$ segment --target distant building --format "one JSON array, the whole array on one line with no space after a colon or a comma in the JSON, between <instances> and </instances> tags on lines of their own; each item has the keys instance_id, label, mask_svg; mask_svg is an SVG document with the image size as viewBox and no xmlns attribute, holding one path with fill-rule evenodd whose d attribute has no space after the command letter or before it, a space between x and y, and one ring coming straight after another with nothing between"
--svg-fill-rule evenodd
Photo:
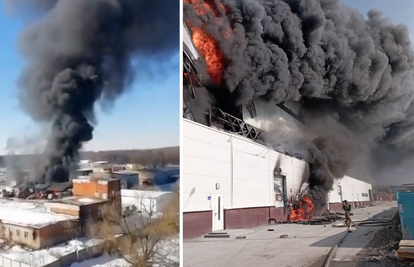
<instances>
[{"instance_id":1,"label":"distant building","mask_svg":"<svg viewBox=\"0 0 414 267\"><path fill-rule=\"evenodd\" d=\"M412 191L414 190L410 189L410 184L405 184L407 185L397 186L390 186L387 191L388 193L392 195L393 200L397 200L397 192L405 192ZM411 184L411 188L412 186L413 188L414 184Z\"/></svg>"},{"instance_id":2,"label":"distant building","mask_svg":"<svg viewBox=\"0 0 414 267\"><path fill-rule=\"evenodd\" d=\"M135 206L137 210L143 213L151 213L155 214L158 213L162 213L165 209L171 202L173 194L172 192L153 191L141 190L121 190L122 202L122 206L125 211L125 208Z\"/></svg>"},{"instance_id":3,"label":"distant building","mask_svg":"<svg viewBox=\"0 0 414 267\"><path fill-rule=\"evenodd\" d=\"M140 183L139 171L122 170L119 170L121 171L115 171L111 173L111 176L116 179L119 179L121 184L121 189L129 189L137 187Z\"/></svg>"},{"instance_id":4,"label":"distant building","mask_svg":"<svg viewBox=\"0 0 414 267\"><path fill-rule=\"evenodd\" d=\"M150 170L146 169L140 169L139 171L138 169L139 181L139 185L150 184L154 183L153 182L154 177L154 173Z\"/></svg>"},{"instance_id":5,"label":"distant building","mask_svg":"<svg viewBox=\"0 0 414 267\"><path fill-rule=\"evenodd\" d=\"M170 185L174 184L179 180L180 176L180 170L179 166L177 166L171 165L173 166L158 167L154 168L153 172L154 174L154 184L162 188L163 185Z\"/></svg>"},{"instance_id":6,"label":"distant building","mask_svg":"<svg viewBox=\"0 0 414 267\"><path fill-rule=\"evenodd\" d=\"M412 183L410 184L403 184L400 188L399 186L397 191L398 191L405 192L403 191L408 192L408 191L413 192L414 190L414 184Z\"/></svg>"},{"instance_id":7,"label":"distant building","mask_svg":"<svg viewBox=\"0 0 414 267\"><path fill-rule=\"evenodd\" d=\"M70 216L60 215L47 213L33 212L29 210L24 210L7 207L0 207L0 216L1 238L5 240L10 241L27 246L33 249L40 249L56 245L60 243L64 242L77 236L77 218Z\"/></svg>"}]
</instances>

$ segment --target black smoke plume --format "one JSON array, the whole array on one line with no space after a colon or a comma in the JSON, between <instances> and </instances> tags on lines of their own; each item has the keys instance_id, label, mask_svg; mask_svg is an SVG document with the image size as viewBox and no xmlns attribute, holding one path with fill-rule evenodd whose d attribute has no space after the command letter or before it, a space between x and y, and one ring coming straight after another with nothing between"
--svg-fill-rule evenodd
<instances>
[{"instance_id":1,"label":"black smoke plume","mask_svg":"<svg viewBox=\"0 0 414 267\"><path fill-rule=\"evenodd\" d=\"M184 19L191 30L201 30L214 40L215 47L222 53L224 66L220 80L212 86L207 86L218 104L224 101L215 93L219 87L222 95L227 93L226 105L238 106L255 99L260 98L276 104L291 100L301 100L305 108L312 110L316 114L333 114L341 125L370 150L385 146L391 151L411 151L414 145L414 128L413 51L406 26L393 24L378 11L370 10L367 20L357 11L342 4L337 0L207 0L187 0L184 6ZM311 160L310 194L315 201L322 205L326 202L326 195L332 187L334 177L339 177L347 172L352 162L348 147L356 148L351 142L344 146L339 138L342 130L336 132L322 133L319 138L307 145Z\"/></svg>"},{"instance_id":2,"label":"black smoke plume","mask_svg":"<svg viewBox=\"0 0 414 267\"><path fill-rule=\"evenodd\" d=\"M82 144L93 139L94 109L97 103L112 103L129 88L133 80L135 69L145 66L134 66L135 59L165 61L178 52L179 44L179 0L146 1L142 0L95 0L91 1L79 0L39 0L33 1L17 0L7 2L26 11L36 11L36 19L23 32L20 39L20 49L28 64L21 75L19 83L21 104L26 112L37 122L51 124L51 132L46 151L48 161L39 174L39 179L49 181L64 181L68 179L71 163L76 159Z\"/></svg>"}]
</instances>

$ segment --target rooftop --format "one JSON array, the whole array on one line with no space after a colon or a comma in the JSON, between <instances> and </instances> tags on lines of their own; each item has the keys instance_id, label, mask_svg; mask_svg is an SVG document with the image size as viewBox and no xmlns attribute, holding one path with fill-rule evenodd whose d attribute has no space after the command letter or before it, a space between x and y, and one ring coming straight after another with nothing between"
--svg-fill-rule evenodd
<instances>
[{"instance_id":1,"label":"rooftop","mask_svg":"<svg viewBox=\"0 0 414 267\"><path fill-rule=\"evenodd\" d=\"M123 170L118 170L120 171L116 171L112 172L112 174L116 174L129 175L136 175L140 173L139 171Z\"/></svg>"},{"instance_id":2,"label":"rooftop","mask_svg":"<svg viewBox=\"0 0 414 267\"><path fill-rule=\"evenodd\" d=\"M59 202L70 204L78 206L91 205L89 204L103 203L108 201L104 199L90 197L80 196L69 196L71 197L66 197L59 200Z\"/></svg>"},{"instance_id":3,"label":"rooftop","mask_svg":"<svg viewBox=\"0 0 414 267\"><path fill-rule=\"evenodd\" d=\"M88 183L90 181L101 181L105 182L106 181L115 181L120 179L118 179L108 177L82 177L80 178L74 178L72 179L72 183Z\"/></svg>"},{"instance_id":4,"label":"rooftop","mask_svg":"<svg viewBox=\"0 0 414 267\"><path fill-rule=\"evenodd\" d=\"M6 206L0 204L0 221L6 224L19 225L19 226L35 228L39 228L62 221L67 221L76 219L75 217L44 212L38 212L27 209L17 209L14 207Z\"/></svg>"},{"instance_id":5,"label":"rooftop","mask_svg":"<svg viewBox=\"0 0 414 267\"><path fill-rule=\"evenodd\" d=\"M160 191L154 191L140 190L122 189L121 190L121 196L123 197L138 198L157 198L164 195L169 194L172 192Z\"/></svg>"}]
</instances>

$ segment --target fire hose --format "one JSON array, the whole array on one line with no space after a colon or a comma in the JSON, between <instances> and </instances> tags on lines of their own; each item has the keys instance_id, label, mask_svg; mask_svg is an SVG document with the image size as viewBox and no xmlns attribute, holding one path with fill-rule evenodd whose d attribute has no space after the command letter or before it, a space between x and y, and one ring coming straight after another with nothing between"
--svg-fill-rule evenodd
<instances>
[{"instance_id":1,"label":"fire hose","mask_svg":"<svg viewBox=\"0 0 414 267\"><path fill-rule=\"evenodd\" d=\"M358 221L352 222L359 226L366 227L374 227L389 226L393 224L392 220L383 220L377 219L379 220L370 220Z\"/></svg>"}]
</instances>

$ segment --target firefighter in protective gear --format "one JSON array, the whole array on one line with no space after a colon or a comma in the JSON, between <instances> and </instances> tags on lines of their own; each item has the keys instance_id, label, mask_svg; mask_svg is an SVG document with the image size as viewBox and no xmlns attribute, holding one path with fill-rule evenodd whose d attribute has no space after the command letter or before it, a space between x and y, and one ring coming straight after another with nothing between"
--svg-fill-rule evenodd
<instances>
[{"instance_id":1,"label":"firefighter in protective gear","mask_svg":"<svg viewBox=\"0 0 414 267\"><path fill-rule=\"evenodd\" d=\"M350 215L351 210L351 206L348 202L347 200L344 200L342 204L343 204L343 209L345 213L345 222L348 227L348 231L351 232L350 229L350 225L351 227L352 221Z\"/></svg>"}]
</instances>

